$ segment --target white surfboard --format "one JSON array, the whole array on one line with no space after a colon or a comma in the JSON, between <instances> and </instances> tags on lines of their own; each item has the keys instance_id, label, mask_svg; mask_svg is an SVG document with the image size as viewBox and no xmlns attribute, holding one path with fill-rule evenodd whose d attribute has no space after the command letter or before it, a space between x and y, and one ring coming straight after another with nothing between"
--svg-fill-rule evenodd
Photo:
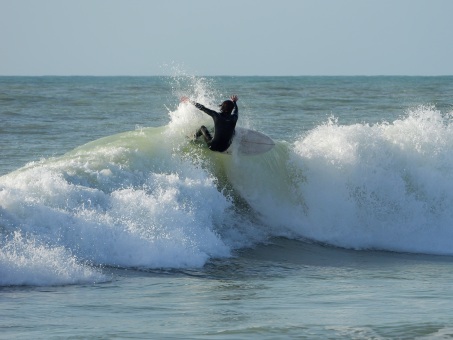
<instances>
[{"instance_id":1,"label":"white surfboard","mask_svg":"<svg viewBox=\"0 0 453 340\"><path fill-rule=\"evenodd\" d=\"M239 127L235 127L235 134L231 146L223 153L231 154L237 150L239 153L250 155L254 155L266 152L272 149L275 145L274 141L266 135L260 132L253 130Z\"/></svg>"}]
</instances>

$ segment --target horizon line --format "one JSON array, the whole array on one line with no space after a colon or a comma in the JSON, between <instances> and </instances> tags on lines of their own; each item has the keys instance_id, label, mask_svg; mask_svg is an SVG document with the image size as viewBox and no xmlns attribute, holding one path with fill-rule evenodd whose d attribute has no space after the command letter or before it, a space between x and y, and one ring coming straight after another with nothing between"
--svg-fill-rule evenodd
<instances>
[{"instance_id":1,"label":"horizon line","mask_svg":"<svg viewBox=\"0 0 453 340\"><path fill-rule=\"evenodd\" d=\"M20 74L10 75L0 74L0 77L239 77L307 77L449 77L453 76L453 74L439 74L427 75L421 74L417 75L401 74L374 74L370 75L364 74L340 74L336 75L332 74L306 75L237 75L201 75L197 74L189 75L172 75L168 74L154 75L129 75L125 74L111 75L101 75L79 74L52 74L30 75L24 75Z\"/></svg>"}]
</instances>

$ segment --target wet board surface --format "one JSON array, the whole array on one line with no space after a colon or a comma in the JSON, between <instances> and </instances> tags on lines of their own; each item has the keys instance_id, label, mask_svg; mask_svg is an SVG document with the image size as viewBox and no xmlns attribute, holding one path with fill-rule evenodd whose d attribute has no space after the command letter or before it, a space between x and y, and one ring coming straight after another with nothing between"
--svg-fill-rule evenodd
<instances>
[{"instance_id":1,"label":"wet board surface","mask_svg":"<svg viewBox=\"0 0 453 340\"><path fill-rule=\"evenodd\" d=\"M246 128L236 127L235 131L235 135L233 141L231 145L224 153L231 154L237 150L239 152L243 154L253 155L263 153L268 151L272 149L275 145L274 141L268 136L260 132Z\"/></svg>"}]
</instances>

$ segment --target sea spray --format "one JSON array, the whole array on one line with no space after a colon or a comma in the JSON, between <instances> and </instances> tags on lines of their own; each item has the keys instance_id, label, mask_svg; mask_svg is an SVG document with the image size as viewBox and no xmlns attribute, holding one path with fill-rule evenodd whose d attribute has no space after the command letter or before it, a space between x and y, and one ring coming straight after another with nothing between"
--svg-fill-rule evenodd
<instances>
[{"instance_id":1,"label":"sea spray","mask_svg":"<svg viewBox=\"0 0 453 340\"><path fill-rule=\"evenodd\" d=\"M28 165L24 168L0 178L0 201L1 207L0 224L3 236L19 231L46 245L51 249L66 249L81 263L88 261L97 265L155 268L200 267L211 257L229 256L231 249L219 236L224 224L229 225L231 202L218 189L211 175L201 168L173 155L172 145L161 141L165 137L159 129L146 129L141 132L131 132L113 137L109 137L89 144L60 157ZM15 247L4 247L5 257ZM144 137L151 143L143 146ZM3 270L9 270L10 266L4 265ZM32 268L33 258L29 261ZM18 285L25 280L19 279ZM157 144L151 144L157 138Z\"/></svg>"},{"instance_id":2,"label":"sea spray","mask_svg":"<svg viewBox=\"0 0 453 340\"><path fill-rule=\"evenodd\" d=\"M71 284L96 283L108 281L110 278L95 268L86 263L82 263L64 247L51 247L41 243L32 237L24 237L20 232L16 231L9 237L5 237L0 243L0 286L23 285L64 285Z\"/></svg>"},{"instance_id":3,"label":"sea spray","mask_svg":"<svg viewBox=\"0 0 453 340\"><path fill-rule=\"evenodd\" d=\"M294 146L295 155L307 180L299 186L308 207L307 216L299 224L291 227L306 237L338 246L360 249L378 249L452 255L451 242L453 235L453 213L451 207L453 203L453 183L452 179L453 161L453 125L449 115L443 115L433 107L420 106L409 111L407 115L391 123L340 125L334 120L319 126L297 141Z\"/></svg>"}]
</instances>

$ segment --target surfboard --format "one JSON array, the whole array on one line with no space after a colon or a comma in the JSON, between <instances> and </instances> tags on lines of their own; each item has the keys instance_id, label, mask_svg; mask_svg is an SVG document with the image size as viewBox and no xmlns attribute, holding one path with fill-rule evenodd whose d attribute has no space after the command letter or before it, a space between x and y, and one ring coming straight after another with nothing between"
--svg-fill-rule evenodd
<instances>
[{"instance_id":1,"label":"surfboard","mask_svg":"<svg viewBox=\"0 0 453 340\"><path fill-rule=\"evenodd\" d=\"M239 152L243 154L250 155L254 155L263 153L271 150L275 145L274 141L268 136L263 133L253 130L245 128L237 127L235 129L235 134L231 146L225 151L222 153L231 154L237 150Z\"/></svg>"}]
</instances>

